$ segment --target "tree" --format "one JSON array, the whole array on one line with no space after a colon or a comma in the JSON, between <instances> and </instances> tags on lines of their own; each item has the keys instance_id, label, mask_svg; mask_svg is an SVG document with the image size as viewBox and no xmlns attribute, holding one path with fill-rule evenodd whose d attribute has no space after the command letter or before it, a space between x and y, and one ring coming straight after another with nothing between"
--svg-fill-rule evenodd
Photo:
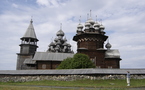
<instances>
[{"instance_id":1,"label":"tree","mask_svg":"<svg viewBox=\"0 0 145 90\"><path fill-rule=\"evenodd\" d=\"M72 59L74 58L66 58L68 59L64 59L58 67L57 69L71 69L72 67L71 68Z\"/></svg>"},{"instance_id":2,"label":"tree","mask_svg":"<svg viewBox=\"0 0 145 90\"><path fill-rule=\"evenodd\" d=\"M61 62L61 63L58 67L58 69L74 69L87 68L95 68L95 66L93 62L91 61L87 55L79 53L76 54L72 57L74 58L68 58Z\"/></svg>"},{"instance_id":3,"label":"tree","mask_svg":"<svg viewBox=\"0 0 145 90\"><path fill-rule=\"evenodd\" d=\"M73 58L72 65L74 67L71 67L75 69L84 68L95 68L95 66L93 62L91 61L87 55L79 53L75 54Z\"/></svg>"}]
</instances>

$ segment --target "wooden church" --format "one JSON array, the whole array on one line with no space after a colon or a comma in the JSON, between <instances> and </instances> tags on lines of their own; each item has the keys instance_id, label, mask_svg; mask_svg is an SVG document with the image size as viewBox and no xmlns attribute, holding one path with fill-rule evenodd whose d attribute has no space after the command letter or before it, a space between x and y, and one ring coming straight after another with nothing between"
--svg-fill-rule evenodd
<instances>
[{"instance_id":1,"label":"wooden church","mask_svg":"<svg viewBox=\"0 0 145 90\"><path fill-rule=\"evenodd\" d=\"M101 24L98 23L97 20L95 21L91 18L91 14L90 16L87 21L86 20L84 27L80 22L77 27L77 32L76 30L77 34L73 37L73 40L77 42L77 53L82 53L88 55L92 61L96 66L96 68L120 68L120 60L121 60L119 51L116 49L111 49L111 45L108 40L106 46L105 44L106 50L104 47L104 43L107 39L109 37L105 35L105 30L104 32L105 27Z\"/></svg>"},{"instance_id":2,"label":"wooden church","mask_svg":"<svg viewBox=\"0 0 145 90\"><path fill-rule=\"evenodd\" d=\"M17 64L16 69L19 70L25 70L44 69L56 69L61 62L65 59L69 57L73 57L74 54L72 50L71 51L71 46L68 42L67 44L67 39L64 37L65 33L60 29L56 34L57 37L49 44L49 47L47 51L45 52L37 52L37 47L38 49L37 43L39 40L37 39L33 25L33 21L31 20L26 32L22 38L21 37L20 51L21 52L17 53ZM111 45L109 42L105 45L106 49L104 47L104 43L107 39L109 37L105 35L105 30L104 32L105 27L101 24L100 24L96 21L92 20L91 15L90 16L87 21L86 20L84 27L80 22L77 27L77 33L73 38L73 40L77 42L77 53L82 53L88 55L92 61L96 66L96 68L120 68L120 60L121 60L119 51L116 49L111 49Z\"/></svg>"},{"instance_id":3,"label":"wooden church","mask_svg":"<svg viewBox=\"0 0 145 90\"><path fill-rule=\"evenodd\" d=\"M34 22L31 19L30 24L27 29L25 34L24 35L21 39L21 44L19 45L20 47L20 53L17 53L18 57L17 58L17 65L16 69L19 70L23 70L40 69L56 69L57 67L61 62L62 61L68 57L73 57L74 54L72 50L71 51L71 46L68 42L67 44L67 39L63 37L65 35L63 31L61 30L59 30L56 34L57 37L49 44L49 47L47 51L45 52L37 52L37 47L38 49L37 42L38 40L36 36L34 28L32 23Z\"/></svg>"}]
</instances>

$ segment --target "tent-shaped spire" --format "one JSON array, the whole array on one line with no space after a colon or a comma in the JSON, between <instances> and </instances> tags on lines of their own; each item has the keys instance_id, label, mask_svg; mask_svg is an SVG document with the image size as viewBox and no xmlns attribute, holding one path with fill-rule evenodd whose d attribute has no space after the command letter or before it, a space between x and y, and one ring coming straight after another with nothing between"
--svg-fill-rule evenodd
<instances>
[{"instance_id":1,"label":"tent-shaped spire","mask_svg":"<svg viewBox=\"0 0 145 90\"><path fill-rule=\"evenodd\" d=\"M37 39L34 28L32 22L33 24L32 18L26 32L22 38L30 38Z\"/></svg>"}]
</instances>

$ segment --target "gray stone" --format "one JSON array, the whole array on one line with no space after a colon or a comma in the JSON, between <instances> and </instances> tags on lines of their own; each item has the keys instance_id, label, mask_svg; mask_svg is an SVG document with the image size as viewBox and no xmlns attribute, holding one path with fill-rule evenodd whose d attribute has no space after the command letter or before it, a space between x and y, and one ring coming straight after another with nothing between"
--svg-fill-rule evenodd
<instances>
[{"instance_id":1,"label":"gray stone","mask_svg":"<svg viewBox=\"0 0 145 90\"><path fill-rule=\"evenodd\" d=\"M95 80L102 80L100 79L104 80L111 79L113 80L118 79L126 79L126 75L99 75L95 76L87 75L45 75L29 76L15 76L11 75L13 76L7 75L9 76L4 75L6 76L0 76L0 82L21 82L36 81L48 80L63 81L67 81L82 80L86 79ZM145 75L131 75L131 79L145 79Z\"/></svg>"}]
</instances>

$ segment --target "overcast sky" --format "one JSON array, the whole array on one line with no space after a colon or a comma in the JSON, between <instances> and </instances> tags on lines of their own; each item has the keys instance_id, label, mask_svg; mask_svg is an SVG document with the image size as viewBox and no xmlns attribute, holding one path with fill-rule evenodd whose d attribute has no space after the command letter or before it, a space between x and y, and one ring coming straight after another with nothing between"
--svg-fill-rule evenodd
<instances>
[{"instance_id":1,"label":"overcast sky","mask_svg":"<svg viewBox=\"0 0 145 90\"><path fill-rule=\"evenodd\" d=\"M77 26L79 22L79 18L81 15L81 23L84 24L87 18L87 14L91 9L92 11L91 15L94 20L96 20L96 15L98 16L98 20L102 19L102 23L105 27L105 31L107 36L109 36L109 41L112 45L112 49L119 49L122 59L120 63L122 68L145 68L145 0L0 0L0 70L16 70L16 65L17 57L16 53L19 53L20 49L19 44L21 43L20 38L23 36L27 29L31 18L33 19L33 23L37 37L39 40L38 44L39 48L38 47L37 51L46 51L50 42L51 42L52 38L55 38L57 30L60 30L60 23L62 23L62 29L65 33L65 35L69 42L73 47L74 52L76 52L76 43L72 39L76 32Z\"/></svg>"}]
</instances>

